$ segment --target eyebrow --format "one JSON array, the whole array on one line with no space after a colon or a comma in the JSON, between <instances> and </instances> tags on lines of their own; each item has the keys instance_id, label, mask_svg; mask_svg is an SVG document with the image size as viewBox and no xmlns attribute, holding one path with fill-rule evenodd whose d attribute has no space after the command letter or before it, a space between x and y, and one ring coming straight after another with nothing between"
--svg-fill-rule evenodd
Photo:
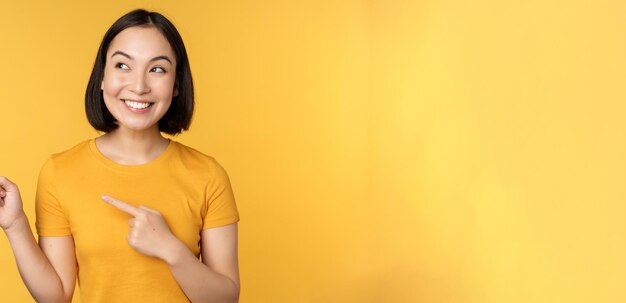
<instances>
[{"instance_id":1,"label":"eyebrow","mask_svg":"<svg viewBox=\"0 0 626 303\"><path fill-rule=\"evenodd\" d=\"M150 58L150 62L160 60L165 60L172 64L172 63L171 59L168 56L164 55L160 55L162 56L157 56L151 59ZM111 58L115 56L116 55L120 55L125 57L131 60L134 60L134 58L128 54L122 51L118 51L120 50L116 51L111 55Z\"/></svg>"}]
</instances>

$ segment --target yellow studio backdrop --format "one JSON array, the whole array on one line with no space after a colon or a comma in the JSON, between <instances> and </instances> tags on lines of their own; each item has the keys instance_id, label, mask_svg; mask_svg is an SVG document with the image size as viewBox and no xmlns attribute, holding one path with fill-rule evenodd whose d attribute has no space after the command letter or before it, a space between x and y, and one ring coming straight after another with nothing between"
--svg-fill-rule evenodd
<instances>
[{"instance_id":1,"label":"yellow studio backdrop","mask_svg":"<svg viewBox=\"0 0 626 303\"><path fill-rule=\"evenodd\" d=\"M188 47L197 93L197 111L191 130L176 139L217 158L230 174L241 214L240 230L241 302L626 302L626 186L626 112L624 84L626 80L626 4L618 1L451 1L138 1L108 2L30 0L0 3L0 173L19 183L29 220L34 225L34 195L38 170L48 156L98 134L85 121L83 105L84 91L100 40L109 25L126 11L139 7L161 11L177 25ZM19 277L6 237L0 239L0 297L2 302L32 302Z\"/></svg>"}]
</instances>

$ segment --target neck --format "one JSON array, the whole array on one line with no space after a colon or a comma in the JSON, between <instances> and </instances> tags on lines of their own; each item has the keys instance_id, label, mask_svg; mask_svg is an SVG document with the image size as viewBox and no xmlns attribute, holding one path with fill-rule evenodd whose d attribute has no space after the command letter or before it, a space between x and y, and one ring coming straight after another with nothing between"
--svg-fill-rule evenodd
<instances>
[{"instance_id":1,"label":"neck","mask_svg":"<svg viewBox=\"0 0 626 303\"><path fill-rule=\"evenodd\" d=\"M161 135L157 128L147 130L135 131L121 127L96 139L96 144L100 152L106 157L119 164L132 165L139 165L147 163L155 159L167 148L169 141Z\"/></svg>"}]
</instances>

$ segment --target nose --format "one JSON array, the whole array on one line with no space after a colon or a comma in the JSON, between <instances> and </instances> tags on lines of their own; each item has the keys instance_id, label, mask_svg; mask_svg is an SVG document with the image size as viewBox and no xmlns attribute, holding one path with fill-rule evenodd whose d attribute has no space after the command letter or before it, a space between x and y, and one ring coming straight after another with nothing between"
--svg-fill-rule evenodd
<instances>
[{"instance_id":1,"label":"nose","mask_svg":"<svg viewBox=\"0 0 626 303\"><path fill-rule=\"evenodd\" d=\"M138 72L133 76L133 77L131 82L129 86L129 89L134 93L135 93L139 95L144 94L150 92L150 87L145 75L145 74Z\"/></svg>"}]
</instances>

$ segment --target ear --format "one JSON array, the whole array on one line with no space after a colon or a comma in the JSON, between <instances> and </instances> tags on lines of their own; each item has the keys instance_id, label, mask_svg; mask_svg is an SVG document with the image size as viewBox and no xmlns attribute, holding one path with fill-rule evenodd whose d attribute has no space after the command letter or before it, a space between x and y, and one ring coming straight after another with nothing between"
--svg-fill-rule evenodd
<instances>
[{"instance_id":1,"label":"ear","mask_svg":"<svg viewBox=\"0 0 626 303\"><path fill-rule=\"evenodd\" d=\"M101 90L103 90L103 80L101 83Z\"/></svg>"},{"instance_id":2,"label":"ear","mask_svg":"<svg viewBox=\"0 0 626 303\"><path fill-rule=\"evenodd\" d=\"M174 97L178 96L179 92L179 88L178 81L177 79L175 82L173 93L173 97Z\"/></svg>"}]
</instances>

